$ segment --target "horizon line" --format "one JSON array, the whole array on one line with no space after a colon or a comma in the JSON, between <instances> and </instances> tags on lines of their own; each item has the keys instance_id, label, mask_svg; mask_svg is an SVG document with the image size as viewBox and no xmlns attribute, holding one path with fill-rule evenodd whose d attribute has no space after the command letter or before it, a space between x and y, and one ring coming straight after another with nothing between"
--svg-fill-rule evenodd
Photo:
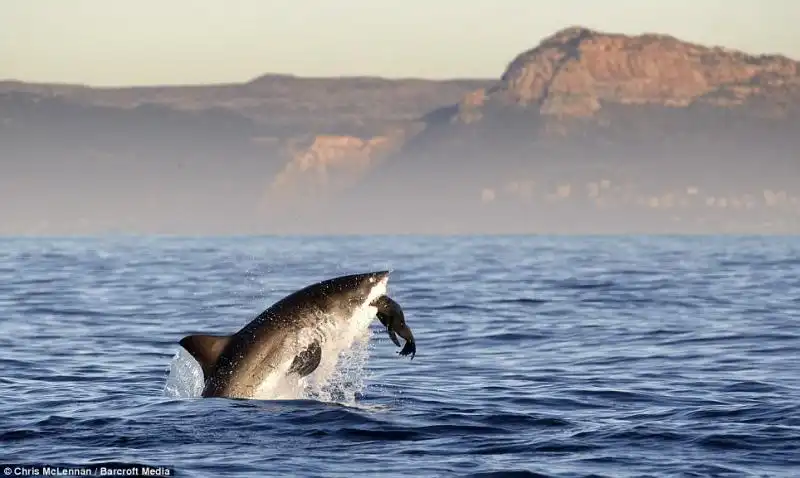
<instances>
[{"instance_id":1,"label":"horizon line","mask_svg":"<svg viewBox=\"0 0 800 478\"><path fill-rule=\"evenodd\" d=\"M43 234L10 234L0 233L0 241L20 239L97 239L120 238L189 239L235 239L318 238L352 238L356 237L365 238L408 237L427 238L514 237L697 237L800 237L800 232L615 232L576 233L564 232L526 232L522 233L504 232L487 232L483 233L291 233L215 234L167 233L95 233L85 234L81 233Z\"/></svg>"}]
</instances>

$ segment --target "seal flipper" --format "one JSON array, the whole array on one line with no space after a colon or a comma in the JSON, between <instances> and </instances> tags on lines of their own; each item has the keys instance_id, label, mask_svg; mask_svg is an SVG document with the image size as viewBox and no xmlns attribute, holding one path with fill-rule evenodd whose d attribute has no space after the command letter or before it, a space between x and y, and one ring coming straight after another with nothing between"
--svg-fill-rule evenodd
<instances>
[{"instance_id":1,"label":"seal flipper","mask_svg":"<svg viewBox=\"0 0 800 478\"><path fill-rule=\"evenodd\" d=\"M405 346L400 350L399 354L403 356L411 355L411 359L414 358L416 351L415 341L411 330L406 324L404 318L404 312L397 302L385 295L373 300L372 305L377 308L377 317L382 324L387 327L387 332L391 340L398 346L400 345L397 335L403 338L406 342Z\"/></svg>"},{"instance_id":2,"label":"seal flipper","mask_svg":"<svg viewBox=\"0 0 800 478\"><path fill-rule=\"evenodd\" d=\"M390 338L395 345L399 347L401 346L401 344L398 339L396 333L391 329L387 329L388 334Z\"/></svg>"},{"instance_id":3,"label":"seal flipper","mask_svg":"<svg viewBox=\"0 0 800 478\"><path fill-rule=\"evenodd\" d=\"M211 375L218 359L220 355L231 339L231 336L191 335L180 340L179 344L197 360L201 367L204 375L204 380L207 380Z\"/></svg>"},{"instance_id":4,"label":"seal flipper","mask_svg":"<svg viewBox=\"0 0 800 478\"><path fill-rule=\"evenodd\" d=\"M398 335L407 341L405 345L398 354L402 356L406 356L411 355L410 360L414 358L416 351L415 339L414 338L410 328L403 324L402 329L398 330Z\"/></svg>"},{"instance_id":5,"label":"seal flipper","mask_svg":"<svg viewBox=\"0 0 800 478\"><path fill-rule=\"evenodd\" d=\"M290 366L289 373L296 373L302 377L306 376L312 373L320 364L322 351L319 342L316 340L310 344L307 349L299 353L295 358Z\"/></svg>"},{"instance_id":6,"label":"seal flipper","mask_svg":"<svg viewBox=\"0 0 800 478\"><path fill-rule=\"evenodd\" d=\"M399 347L401 346L396 334L392 327L394 319L393 318L397 316L403 317L403 313L399 305L387 296L381 296L372 303L378 310L376 315L379 320L387 329L387 333L394 344Z\"/></svg>"}]
</instances>

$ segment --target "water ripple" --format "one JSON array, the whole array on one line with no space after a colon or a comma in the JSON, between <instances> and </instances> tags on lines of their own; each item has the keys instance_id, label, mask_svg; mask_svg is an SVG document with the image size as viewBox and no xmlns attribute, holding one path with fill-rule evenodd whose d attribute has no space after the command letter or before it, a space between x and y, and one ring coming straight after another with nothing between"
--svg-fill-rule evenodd
<instances>
[{"instance_id":1,"label":"water ripple","mask_svg":"<svg viewBox=\"0 0 800 478\"><path fill-rule=\"evenodd\" d=\"M177 467L182 476L356 476L573 477L717 476L792 477L800 467L800 299L800 241L794 238L654 238L650 237L572 238L542 236L449 238L397 237L205 239L201 238L7 239L0 241L0 369L0 455L1 461L100 464L126 461ZM376 324L364 377L367 385L354 406L304 400L259 402L216 399L172 399L163 394L178 339L191 332L233 332L281 296L322 278L355 271L393 269L390 293L402 304L419 343L414 361L400 359L384 331Z\"/></svg>"}]
</instances>

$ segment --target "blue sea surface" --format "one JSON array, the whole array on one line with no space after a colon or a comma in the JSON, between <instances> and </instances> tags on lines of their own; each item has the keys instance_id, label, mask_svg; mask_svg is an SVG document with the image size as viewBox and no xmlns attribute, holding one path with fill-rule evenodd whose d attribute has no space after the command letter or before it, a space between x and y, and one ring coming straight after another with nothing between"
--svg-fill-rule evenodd
<instances>
[{"instance_id":1,"label":"blue sea surface","mask_svg":"<svg viewBox=\"0 0 800 478\"><path fill-rule=\"evenodd\" d=\"M126 462L173 467L178 476L418 477L437 476L640 477L800 477L800 237L408 237L280 237L200 238L115 237L76 239L11 238L0 241L0 463L79 464ZM193 333L232 333L280 298L311 283L339 275L392 268L389 294L402 305L418 342L415 359L402 358L376 320L355 403L176 398L164 392L183 336Z\"/></svg>"}]
</instances>

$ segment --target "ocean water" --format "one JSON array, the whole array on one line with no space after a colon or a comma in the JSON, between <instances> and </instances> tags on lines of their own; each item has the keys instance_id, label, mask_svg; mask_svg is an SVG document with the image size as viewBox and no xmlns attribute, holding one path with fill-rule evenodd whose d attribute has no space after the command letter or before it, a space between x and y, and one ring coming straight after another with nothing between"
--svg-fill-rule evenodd
<instances>
[{"instance_id":1,"label":"ocean water","mask_svg":"<svg viewBox=\"0 0 800 478\"><path fill-rule=\"evenodd\" d=\"M0 251L0 463L67 465L134 463L171 467L178 476L307 477L395 476L682 477L800 477L800 237L531 237L148 238L1 239ZM196 364L179 353L178 340L191 333L232 333L286 294L327 277L392 268L389 294L402 305L418 342L415 359L401 358L376 319L366 346L345 359L327 397L268 400L199 399Z\"/></svg>"}]
</instances>

